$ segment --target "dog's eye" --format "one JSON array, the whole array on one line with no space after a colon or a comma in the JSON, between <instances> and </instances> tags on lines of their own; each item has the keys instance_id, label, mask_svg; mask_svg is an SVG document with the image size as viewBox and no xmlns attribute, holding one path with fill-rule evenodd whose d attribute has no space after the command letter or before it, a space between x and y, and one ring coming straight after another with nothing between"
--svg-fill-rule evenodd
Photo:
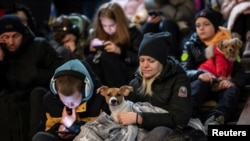
<instances>
[{"instance_id":1,"label":"dog's eye","mask_svg":"<svg viewBox=\"0 0 250 141\"><path fill-rule=\"evenodd\" d=\"M109 93L106 95L109 97L111 97L111 94Z\"/></svg>"},{"instance_id":2,"label":"dog's eye","mask_svg":"<svg viewBox=\"0 0 250 141\"><path fill-rule=\"evenodd\" d=\"M117 95L118 96L120 96L118 97L122 96L119 92Z\"/></svg>"}]
</instances>

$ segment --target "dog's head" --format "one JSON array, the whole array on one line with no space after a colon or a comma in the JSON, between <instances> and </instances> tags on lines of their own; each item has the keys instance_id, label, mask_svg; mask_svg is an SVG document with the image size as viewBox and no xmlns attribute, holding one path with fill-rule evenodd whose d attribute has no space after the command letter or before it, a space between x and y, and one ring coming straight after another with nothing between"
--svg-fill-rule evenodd
<instances>
[{"instance_id":1,"label":"dog's head","mask_svg":"<svg viewBox=\"0 0 250 141\"><path fill-rule=\"evenodd\" d=\"M234 61L239 54L240 50L240 47L241 49L243 43L242 42L240 39L236 38L231 38L233 39L223 40L219 43L218 47L223 53L228 60L233 61Z\"/></svg>"},{"instance_id":2,"label":"dog's head","mask_svg":"<svg viewBox=\"0 0 250 141\"><path fill-rule=\"evenodd\" d=\"M124 98L124 96L128 96L129 93L133 91L133 87L125 85L118 88L110 88L107 86L101 86L101 87L97 89L97 93L99 93L103 96L105 97L107 103L112 106L116 106L123 102Z\"/></svg>"}]
</instances>

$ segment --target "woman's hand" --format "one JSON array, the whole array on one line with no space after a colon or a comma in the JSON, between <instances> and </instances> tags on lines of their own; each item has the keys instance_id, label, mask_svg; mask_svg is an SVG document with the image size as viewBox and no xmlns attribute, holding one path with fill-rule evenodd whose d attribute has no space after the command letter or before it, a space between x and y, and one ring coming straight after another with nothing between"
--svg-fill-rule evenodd
<instances>
[{"instance_id":1,"label":"woman's hand","mask_svg":"<svg viewBox=\"0 0 250 141\"><path fill-rule=\"evenodd\" d=\"M121 112L123 113L119 113L118 116L118 120L120 124L125 125L137 124L135 123L140 124L142 123L142 118L139 113L137 116L137 113L133 112Z\"/></svg>"},{"instance_id":2,"label":"woman's hand","mask_svg":"<svg viewBox=\"0 0 250 141\"><path fill-rule=\"evenodd\" d=\"M67 127L68 129L76 120L76 113L75 109L72 109L72 111L70 115L66 109L66 106L64 106L62 114L62 118L61 123Z\"/></svg>"},{"instance_id":3,"label":"woman's hand","mask_svg":"<svg viewBox=\"0 0 250 141\"><path fill-rule=\"evenodd\" d=\"M106 52L112 52L117 54L121 54L121 49L112 42L110 41L105 41L104 43L105 47L106 48L104 48Z\"/></svg>"},{"instance_id":4,"label":"woman's hand","mask_svg":"<svg viewBox=\"0 0 250 141\"><path fill-rule=\"evenodd\" d=\"M91 41L89 49L90 52L94 52L98 49L96 49L97 46L101 46L104 45L104 41L97 38L95 38L92 40Z\"/></svg>"}]
</instances>

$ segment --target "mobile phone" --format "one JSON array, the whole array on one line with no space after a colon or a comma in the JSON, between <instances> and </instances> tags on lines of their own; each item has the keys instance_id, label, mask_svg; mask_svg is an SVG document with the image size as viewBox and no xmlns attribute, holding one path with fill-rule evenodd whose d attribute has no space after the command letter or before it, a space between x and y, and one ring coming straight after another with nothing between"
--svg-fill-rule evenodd
<instances>
[{"instance_id":1,"label":"mobile phone","mask_svg":"<svg viewBox=\"0 0 250 141\"><path fill-rule=\"evenodd\" d=\"M68 107L66 107L66 110L67 114L71 115L72 113L72 109Z\"/></svg>"},{"instance_id":2,"label":"mobile phone","mask_svg":"<svg viewBox=\"0 0 250 141\"><path fill-rule=\"evenodd\" d=\"M67 131L56 131L56 133L65 134L69 134L71 132Z\"/></svg>"},{"instance_id":3,"label":"mobile phone","mask_svg":"<svg viewBox=\"0 0 250 141\"><path fill-rule=\"evenodd\" d=\"M6 46L6 44L4 43L0 43L0 48L5 48Z\"/></svg>"},{"instance_id":4,"label":"mobile phone","mask_svg":"<svg viewBox=\"0 0 250 141\"><path fill-rule=\"evenodd\" d=\"M153 10L149 10L148 13L150 16L158 16L159 14L159 13Z\"/></svg>"},{"instance_id":5,"label":"mobile phone","mask_svg":"<svg viewBox=\"0 0 250 141\"><path fill-rule=\"evenodd\" d=\"M95 45L94 47L98 50L104 50L105 46L106 45Z\"/></svg>"}]
</instances>

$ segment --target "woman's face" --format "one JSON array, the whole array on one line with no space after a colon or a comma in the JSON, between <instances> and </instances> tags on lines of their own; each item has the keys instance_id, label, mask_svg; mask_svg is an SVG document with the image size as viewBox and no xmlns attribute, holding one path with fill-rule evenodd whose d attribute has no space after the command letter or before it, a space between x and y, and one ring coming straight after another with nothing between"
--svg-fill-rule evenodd
<instances>
[{"instance_id":1,"label":"woman's face","mask_svg":"<svg viewBox=\"0 0 250 141\"><path fill-rule=\"evenodd\" d=\"M102 18L100 19L102 26L103 30L109 35L113 35L116 31L116 26L117 28L116 23L114 20L107 18Z\"/></svg>"},{"instance_id":2,"label":"woman's face","mask_svg":"<svg viewBox=\"0 0 250 141\"><path fill-rule=\"evenodd\" d=\"M142 55L142 56L139 57L140 67L141 72L144 78L148 78L148 79L153 77L157 74L162 71L163 66L160 62L155 59L151 57Z\"/></svg>"},{"instance_id":3,"label":"woman's face","mask_svg":"<svg viewBox=\"0 0 250 141\"><path fill-rule=\"evenodd\" d=\"M69 108L73 109L73 108L75 109L76 108L81 104L82 100L82 93L77 91L72 94L73 95L67 96L63 95L59 90L58 92L58 96L59 94L60 99L63 103L63 104Z\"/></svg>"},{"instance_id":4,"label":"woman's face","mask_svg":"<svg viewBox=\"0 0 250 141\"><path fill-rule=\"evenodd\" d=\"M213 25L208 19L203 17L199 17L196 21L195 23L196 27L196 31L199 37L202 41L205 41L211 39L215 34L215 29Z\"/></svg>"}]
</instances>

